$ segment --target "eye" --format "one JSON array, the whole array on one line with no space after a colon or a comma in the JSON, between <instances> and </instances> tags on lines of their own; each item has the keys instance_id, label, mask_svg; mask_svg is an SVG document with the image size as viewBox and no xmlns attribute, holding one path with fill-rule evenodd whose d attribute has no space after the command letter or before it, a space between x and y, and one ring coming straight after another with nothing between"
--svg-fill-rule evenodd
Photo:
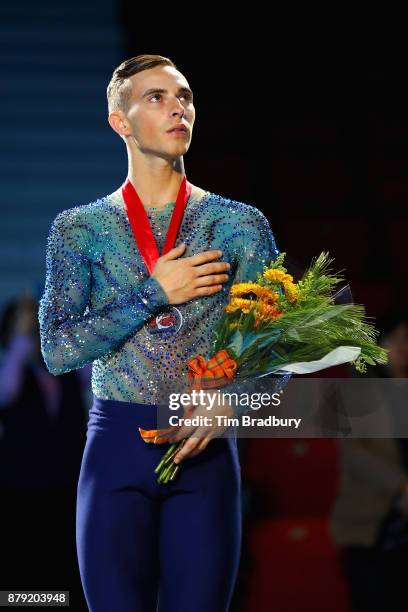
<instances>
[{"instance_id":1,"label":"eye","mask_svg":"<svg viewBox=\"0 0 408 612\"><path fill-rule=\"evenodd\" d=\"M188 92L186 93L181 95L180 97L184 98L189 101L192 101L192 96ZM149 98L149 101L153 99L154 98L161 98L161 94L158 93L153 95Z\"/></svg>"}]
</instances>

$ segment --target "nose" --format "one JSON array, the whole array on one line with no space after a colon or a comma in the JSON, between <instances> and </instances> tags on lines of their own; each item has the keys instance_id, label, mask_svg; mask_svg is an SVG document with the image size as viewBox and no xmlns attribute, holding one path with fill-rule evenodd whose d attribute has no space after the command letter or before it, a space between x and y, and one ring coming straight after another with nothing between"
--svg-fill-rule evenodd
<instances>
[{"instance_id":1,"label":"nose","mask_svg":"<svg viewBox=\"0 0 408 612\"><path fill-rule=\"evenodd\" d=\"M176 95L176 100L178 104L177 103L178 109L176 110L180 111L180 110L182 111L182 115L180 116L183 116L185 111L183 104L182 104L177 96Z\"/></svg>"}]
</instances>

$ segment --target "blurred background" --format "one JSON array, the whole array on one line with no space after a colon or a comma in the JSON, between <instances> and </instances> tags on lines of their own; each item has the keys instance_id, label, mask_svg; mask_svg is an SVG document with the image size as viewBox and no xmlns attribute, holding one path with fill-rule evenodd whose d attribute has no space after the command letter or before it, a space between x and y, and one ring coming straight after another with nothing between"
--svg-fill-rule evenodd
<instances>
[{"instance_id":1,"label":"blurred background","mask_svg":"<svg viewBox=\"0 0 408 612\"><path fill-rule=\"evenodd\" d=\"M3 4L0 9L2 94L0 98L1 253L0 332L0 468L1 556L0 589L69 589L74 610L85 610L75 551L75 495L91 399L90 366L55 377L47 372L39 349L38 302L44 287L46 238L52 221L61 210L88 203L117 189L127 176L126 148L107 123L106 88L114 68L126 58L142 53L158 53L173 60L194 90L196 113L193 140L185 161L186 175L196 186L259 207L268 218L279 249L286 252L293 269L301 270L323 250L328 251L349 281L354 301L363 304L381 332L380 343L391 351L389 365L371 369L370 376L406 378L408 371L408 337L406 263L408 172L408 100L399 63L374 54L363 68L343 53L332 55L297 38L277 39L277 23L266 38L248 23L242 30L185 18L181 11L146 17L135 2L106 0L86 4L77 0L33 3L26 1ZM240 439L243 486L244 541L232 612L358 612L362 610L398 610L404 605L403 574L408 558L408 453L405 439L386 436L382 439ZM321 374L339 378L353 375L347 367L339 366Z\"/></svg>"}]
</instances>

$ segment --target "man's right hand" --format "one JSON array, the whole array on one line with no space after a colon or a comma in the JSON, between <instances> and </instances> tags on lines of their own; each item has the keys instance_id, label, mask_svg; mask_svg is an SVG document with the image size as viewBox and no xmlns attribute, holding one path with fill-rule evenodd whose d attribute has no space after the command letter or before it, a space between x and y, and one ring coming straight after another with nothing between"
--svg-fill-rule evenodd
<instances>
[{"instance_id":1,"label":"man's right hand","mask_svg":"<svg viewBox=\"0 0 408 612\"><path fill-rule=\"evenodd\" d=\"M186 244L181 244L158 258L152 275L161 285L167 296L170 304L180 304L197 297L211 295L222 289L222 283L230 279L226 271L230 269L230 264L226 262L216 262L215 260L222 256L222 250L215 250L205 251L189 257L179 259L186 248Z\"/></svg>"}]
</instances>

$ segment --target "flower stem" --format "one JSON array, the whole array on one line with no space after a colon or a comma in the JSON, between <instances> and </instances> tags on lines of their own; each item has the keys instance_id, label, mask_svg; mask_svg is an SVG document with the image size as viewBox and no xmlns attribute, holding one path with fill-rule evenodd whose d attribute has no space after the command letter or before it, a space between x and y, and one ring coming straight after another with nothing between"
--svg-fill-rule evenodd
<instances>
[{"instance_id":1,"label":"flower stem","mask_svg":"<svg viewBox=\"0 0 408 612\"><path fill-rule=\"evenodd\" d=\"M155 473L158 473L163 465L172 457L177 450L177 448L179 444L179 442L175 442L167 449L166 453L163 456L160 462L156 468L155 469Z\"/></svg>"},{"instance_id":2,"label":"flower stem","mask_svg":"<svg viewBox=\"0 0 408 612\"><path fill-rule=\"evenodd\" d=\"M181 466L178 464L174 463L173 458L176 453L181 449L186 442L187 438L185 438L180 441L174 442L169 448L163 456L160 462L155 469L155 473L160 474L156 482L165 484L171 480L173 481Z\"/></svg>"}]
</instances>

